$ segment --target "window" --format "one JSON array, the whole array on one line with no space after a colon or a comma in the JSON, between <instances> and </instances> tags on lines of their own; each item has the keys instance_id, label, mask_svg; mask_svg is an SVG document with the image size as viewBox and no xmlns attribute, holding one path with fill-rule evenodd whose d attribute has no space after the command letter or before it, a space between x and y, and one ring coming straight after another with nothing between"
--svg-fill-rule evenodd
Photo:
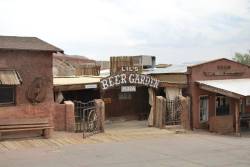
<instances>
[{"instance_id":1,"label":"window","mask_svg":"<svg viewBox=\"0 0 250 167\"><path fill-rule=\"evenodd\" d=\"M208 120L208 103L209 105L208 100L209 102L208 97L209 96L200 96L200 105L199 103L200 107L200 121L201 123L209 121Z\"/></svg>"},{"instance_id":2,"label":"window","mask_svg":"<svg viewBox=\"0 0 250 167\"><path fill-rule=\"evenodd\" d=\"M0 85L0 105L11 104L15 104L15 86Z\"/></svg>"},{"instance_id":3,"label":"window","mask_svg":"<svg viewBox=\"0 0 250 167\"><path fill-rule=\"evenodd\" d=\"M216 98L216 115L220 116L221 115L228 115L230 114L229 99L228 97L221 95L217 95Z\"/></svg>"}]
</instances>

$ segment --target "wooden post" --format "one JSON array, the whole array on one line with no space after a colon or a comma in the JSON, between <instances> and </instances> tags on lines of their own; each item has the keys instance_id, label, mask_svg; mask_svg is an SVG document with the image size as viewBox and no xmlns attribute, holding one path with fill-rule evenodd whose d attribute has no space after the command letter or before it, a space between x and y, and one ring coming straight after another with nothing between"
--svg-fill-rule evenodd
<instances>
[{"instance_id":1,"label":"wooden post","mask_svg":"<svg viewBox=\"0 0 250 167\"><path fill-rule=\"evenodd\" d=\"M166 113L166 100L163 96L162 98L162 105L161 103L162 107L161 112L161 117L160 122L161 120L160 124L160 128L162 129L165 128L165 124L166 120L165 121Z\"/></svg>"},{"instance_id":2,"label":"wooden post","mask_svg":"<svg viewBox=\"0 0 250 167\"><path fill-rule=\"evenodd\" d=\"M240 135L240 128L239 115L240 107L239 100L236 100L235 107L235 114L236 124L235 131L236 135Z\"/></svg>"},{"instance_id":3,"label":"wooden post","mask_svg":"<svg viewBox=\"0 0 250 167\"><path fill-rule=\"evenodd\" d=\"M155 105L156 111L156 120L155 127L162 128L160 129L165 128L165 121L166 105L166 99L164 97L160 96L156 96L156 107Z\"/></svg>"},{"instance_id":4,"label":"wooden post","mask_svg":"<svg viewBox=\"0 0 250 167\"><path fill-rule=\"evenodd\" d=\"M153 103L152 108L153 106L153 126L157 125L156 124L156 93L154 89L152 89L153 97Z\"/></svg>"}]
</instances>

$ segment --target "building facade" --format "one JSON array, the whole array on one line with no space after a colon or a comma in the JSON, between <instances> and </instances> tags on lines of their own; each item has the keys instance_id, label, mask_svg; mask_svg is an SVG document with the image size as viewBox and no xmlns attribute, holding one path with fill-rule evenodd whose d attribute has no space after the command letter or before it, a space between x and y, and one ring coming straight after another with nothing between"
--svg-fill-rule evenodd
<instances>
[{"instance_id":1,"label":"building facade","mask_svg":"<svg viewBox=\"0 0 250 167\"><path fill-rule=\"evenodd\" d=\"M53 84L52 65L52 54L55 52L63 52L62 50L35 37L22 37L4 36L0 36L0 122L2 121L28 119L47 118L52 125L52 114L54 110Z\"/></svg>"},{"instance_id":2,"label":"building facade","mask_svg":"<svg viewBox=\"0 0 250 167\"><path fill-rule=\"evenodd\" d=\"M239 119L240 115L240 111L250 112L249 107L245 107L244 103L245 99L244 95L241 95L232 89L226 87L219 87L219 83L227 82L230 85L235 82L240 85L242 81L237 79L250 78L250 67L227 59L222 58L222 59L215 60L208 62L191 66L188 67L187 71L188 89L188 93L191 98L191 126L195 129L200 129L200 128L215 132L226 133L235 132L239 131L240 121ZM211 82L216 83L212 87ZM239 88L243 90L246 88L242 87L243 88Z\"/></svg>"}]
</instances>

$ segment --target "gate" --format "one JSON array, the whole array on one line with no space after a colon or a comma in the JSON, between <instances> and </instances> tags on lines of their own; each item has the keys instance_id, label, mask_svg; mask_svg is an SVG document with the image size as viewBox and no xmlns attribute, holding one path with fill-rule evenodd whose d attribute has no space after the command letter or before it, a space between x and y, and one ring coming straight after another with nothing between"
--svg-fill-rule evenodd
<instances>
[{"instance_id":1,"label":"gate","mask_svg":"<svg viewBox=\"0 0 250 167\"><path fill-rule=\"evenodd\" d=\"M74 101L75 109L75 132L81 132L86 133L84 132L95 133L98 129L98 125L97 127L98 122L98 118L97 116L96 109L94 101L91 101L84 103L80 101Z\"/></svg>"},{"instance_id":2,"label":"gate","mask_svg":"<svg viewBox=\"0 0 250 167\"><path fill-rule=\"evenodd\" d=\"M166 104L167 102L166 107L166 116L165 121L166 119L166 125L180 125L181 123L181 113L183 109L182 107L181 100L179 97L177 97L173 100L167 99Z\"/></svg>"}]
</instances>

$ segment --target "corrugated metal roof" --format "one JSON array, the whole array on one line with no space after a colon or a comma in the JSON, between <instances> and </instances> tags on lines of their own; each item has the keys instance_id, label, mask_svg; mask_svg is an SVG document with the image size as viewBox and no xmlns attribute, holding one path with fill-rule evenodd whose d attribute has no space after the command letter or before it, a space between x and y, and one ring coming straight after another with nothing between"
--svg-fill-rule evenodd
<instances>
[{"instance_id":1,"label":"corrugated metal roof","mask_svg":"<svg viewBox=\"0 0 250 167\"><path fill-rule=\"evenodd\" d=\"M174 73L185 73L187 70L187 66L184 64L180 64L182 65L172 65L168 67L164 68L156 68L145 70L144 69L143 74L159 74Z\"/></svg>"},{"instance_id":2,"label":"corrugated metal roof","mask_svg":"<svg viewBox=\"0 0 250 167\"><path fill-rule=\"evenodd\" d=\"M250 96L250 78L245 78L247 79L233 79L219 80L215 80L197 81L197 82L201 84L207 85L212 87L217 88L228 91L229 92L235 93L244 96Z\"/></svg>"},{"instance_id":3,"label":"corrugated metal roof","mask_svg":"<svg viewBox=\"0 0 250 167\"><path fill-rule=\"evenodd\" d=\"M14 70L6 70L0 69L0 84L3 85L20 85L21 83L21 79L19 74Z\"/></svg>"},{"instance_id":4,"label":"corrugated metal roof","mask_svg":"<svg viewBox=\"0 0 250 167\"><path fill-rule=\"evenodd\" d=\"M100 76L103 77L108 77L110 74L110 69L106 69L104 70L100 70Z\"/></svg>"},{"instance_id":5,"label":"corrugated metal roof","mask_svg":"<svg viewBox=\"0 0 250 167\"><path fill-rule=\"evenodd\" d=\"M164 68L158 68L144 69L143 74L163 74L180 73L186 73L187 71L187 67L188 67L198 64L205 62L203 61L194 61L192 62L188 62L181 64L173 64Z\"/></svg>"},{"instance_id":6,"label":"corrugated metal roof","mask_svg":"<svg viewBox=\"0 0 250 167\"><path fill-rule=\"evenodd\" d=\"M27 37L9 36L0 36L0 49L5 49L22 50L31 50L46 51L59 52L63 52L63 50L52 45L38 38L34 37Z\"/></svg>"},{"instance_id":7,"label":"corrugated metal roof","mask_svg":"<svg viewBox=\"0 0 250 167\"><path fill-rule=\"evenodd\" d=\"M103 77L95 76L73 76L71 77L54 77L53 82L54 86L67 85L71 85L86 84L99 83L101 78Z\"/></svg>"}]
</instances>

